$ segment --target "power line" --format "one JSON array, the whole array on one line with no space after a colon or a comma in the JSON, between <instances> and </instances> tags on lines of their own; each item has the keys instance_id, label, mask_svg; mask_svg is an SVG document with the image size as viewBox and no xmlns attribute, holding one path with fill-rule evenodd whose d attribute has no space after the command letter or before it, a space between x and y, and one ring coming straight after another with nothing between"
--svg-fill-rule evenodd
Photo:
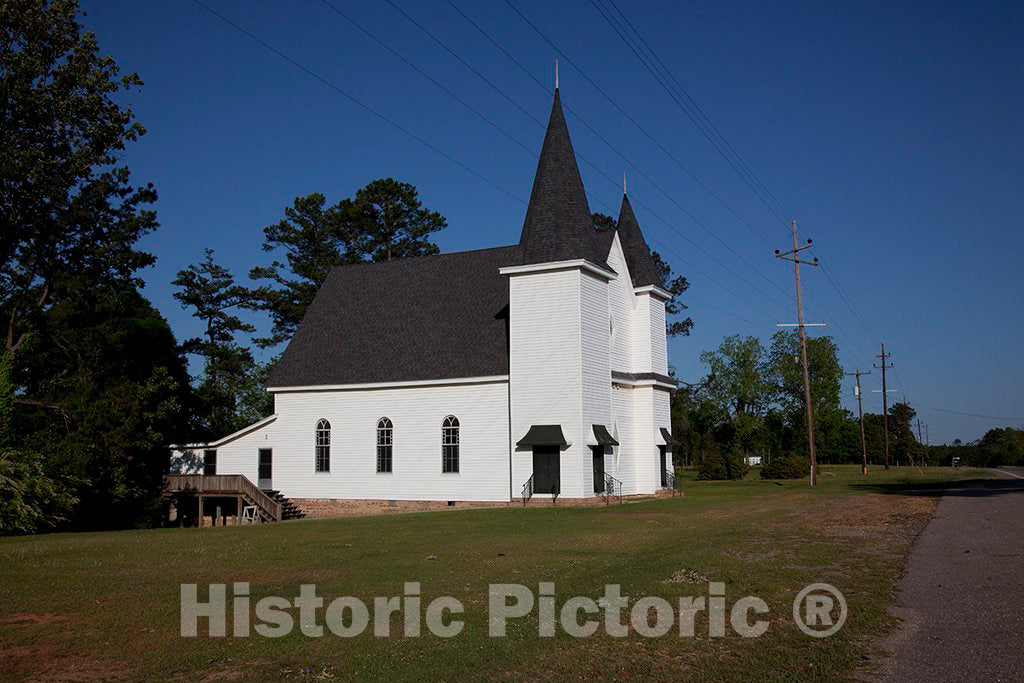
<instances>
[{"instance_id":1,"label":"power line","mask_svg":"<svg viewBox=\"0 0 1024 683\"><path fill-rule=\"evenodd\" d=\"M506 0L507 5L543 40L562 58L569 64L617 110L695 182L770 247L773 243L707 185L674 154L655 138L613 98L601 87L542 31L513 5ZM536 77L492 37L450 0L446 1L469 23L531 78L536 81Z\"/></svg>"},{"instance_id":2,"label":"power line","mask_svg":"<svg viewBox=\"0 0 1024 683\"><path fill-rule=\"evenodd\" d=\"M192 1L199 6L299 69L365 110L408 136L472 175L515 200L525 205L527 202L474 170L425 140L409 130L340 88L330 81L290 57L246 29L237 24L199 0Z\"/></svg>"},{"instance_id":3,"label":"power line","mask_svg":"<svg viewBox=\"0 0 1024 683\"><path fill-rule=\"evenodd\" d=\"M715 148L726 159L741 178L746 182L743 172L730 161L727 151L733 155L739 165L745 170L756 187L747 182L748 186L784 224L788 213L781 203L735 149L691 96L621 9L616 5L615 0L607 0L608 4L615 10L635 36L641 51L645 50L651 57L645 58L624 34L628 32L612 15L612 11L591 0L595 8L651 74L669 94ZM836 278L827 272L826 277L858 322L871 337L878 338L849 298ZM690 108L673 95L672 90L649 62L652 57L664 74L669 78L689 104ZM868 356L834 321L835 326L857 349L861 355ZM772 201L782 215L775 211L765 197ZM721 147L712 140L716 135Z\"/></svg>"},{"instance_id":4,"label":"power line","mask_svg":"<svg viewBox=\"0 0 1024 683\"><path fill-rule=\"evenodd\" d=\"M731 152L740 164L752 177L785 214L787 213L784 208L736 150L694 99L690 95L686 89L669 69L658 55L650 46L626 15L621 10L614 0L607 0L639 40L641 44L660 66L663 72L668 76L699 116L723 144L729 152Z\"/></svg>"},{"instance_id":5,"label":"power line","mask_svg":"<svg viewBox=\"0 0 1024 683\"><path fill-rule=\"evenodd\" d=\"M198 5L262 46L387 123L484 182L519 202L525 204L524 200L476 171L383 114L369 106L317 73L293 59L254 34L198 0L193 1ZM536 157L528 148L494 123L484 115L445 87L353 21L356 26L444 91L515 143ZM766 317L770 317L744 297L687 261L662 243L663 248L693 270ZM635 202L712 259L751 286L749 282L680 232L677 228L638 199L634 198ZM709 302L701 302L751 325L767 328ZM603 177L616 184L600 169L587 160ZM588 193L591 198L613 211L608 205L593 195ZM350 17L339 11L342 16L351 21ZM505 93L492 84L499 92ZM324 0L333 9L337 9ZM473 68L460 59L469 68ZM535 121L535 117L526 112ZM474 70L482 78L487 79Z\"/></svg>"},{"instance_id":6,"label":"power line","mask_svg":"<svg viewBox=\"0 0 1024 683\"><path fill-rule=\"evenodd\" d=\"M766 196L758 188L737 165L731 157L700 122L695 114L681 101L679 97L651 65L648 59L641 55L636 48L625 35L620 27L606 9L591 0L591 3L612 29L620 38L676 104L686 115L713 147L733 169L742 180L780 222L786 225L786 212L772 205L769 192ZM512 6L509 0L505 0L508 5Z\"/></svg>"},{"instance_id":7,"label":"power line","mask_svg":"<svg viewBox=\"0 0 1024 683\"><path fill-rule=\"evenodd\" d=\"M584 78L663 151L675 160L669 151L655 139L634 119L576 63L562 50L542 31L510 2L506 0L506 4L551 47L564 59L580 73ZM526 68L497 41L462 12L451 0L447 0L449 4L475 28L532 79L544 87ZM808 307L810 313L827 320L836 328L838 334L845 338L858 353L870 362L869 356L859 346L838 322L826 315L816 313L812 308ZM691 172L683 166L686 172L692 177L717 200L727 208L749 228L762 239L771 244L763 235L712 191ZM784 295L788 296L785 291L752 264L725 244L727 249L739 258ZM577 114L571 111L577 118L622 157L620 152L612 146L591 126ZM721 242L721 238L680 206L683 211L695 222ZM826 307L817 299L812 290L807 289L813 301L821 307L822 311L828 311ZM669 195L641 171L644 176L660 191L667 196ZM776 300L772 299L777 305L786 306ZM745 279L737 275L741 280L750 285ZM673 198L669 197L670 201L677 204Z\"/></svg>"},{"instance_id":8,"label":"power line","mask_svg":"<svg viewBox=\"0 0 1024 683\"><path fill-rule=\"evenodd\" d=\"M785 296L786 292L752 264L734 250L706 225L681 204L594 128L569 107L564 108L574 115L603 142L684 213L691 220L719 242L735 256L752 269ZM405 18L504 98L513 103L539 126L544 127L543 123L523 109L514 99L457 53L444 41L399 7L391 0L386 1ZM645 208L690 244L753 290L785 310L786 306L782 301L770 296L716 257L638 200L636 202ZM577 153L577 157L592 168L607 181L617 187L619 183L583 155ZM530 75L546 92L551 91L534 77ZM501 50L522 68L524 68L503 49ZM498 43L485 34L496 46ZM456 6L452 4L453 8L460 12Z\"/></svg>"},{"instance_id":9,"label":"power line","mask_svg":"<svg viewBox=\"0 0 1024 683\"><path fill-rule=\"evenodd\" d=\"M959 411L937 407L915 402L915 406L946 413L969 417L987 419L1005 421L1009 421L1024 422L1024 417L1012 417L985 415Z\"/></svg>"},{"instance_id":10,"label":"power line","mask_svg":"<svg viewBox=\"0 0 1024 683\"><path fill-rule=\"evenodd\" d=\"M525 205L527 202L448 154L442 150L340 88L324 77L310 69L227 17L206 5L199 0L193 0L194 3L215 16L233 28L336 92L410 137L472 175L519 202ZM721 287L742 302L763 313L759 308L737 293L692 264L686 263L690 268L699 273L709 281ZM432 79L430 80L461 102L466 103ZM474 113L487 120L481 113L470 107ZM674 228L668 221L658 216L668 226ZM589 195L592 199L596 199L593 195ZM524 146L513 138L519 145Z\"/></svg>"}]
</instances>

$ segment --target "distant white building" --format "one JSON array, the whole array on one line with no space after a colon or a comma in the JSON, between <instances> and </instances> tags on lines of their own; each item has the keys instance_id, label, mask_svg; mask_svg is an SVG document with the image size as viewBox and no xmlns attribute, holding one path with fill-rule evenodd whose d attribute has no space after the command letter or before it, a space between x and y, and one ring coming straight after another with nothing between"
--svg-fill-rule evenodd
<instances>
[{"instance_id":1,"label":"distant white building","mask_svg":"<svg viewBox=\"0 0 1024 683\"><path fill-rule=\"evenodd\" d=\"M615 230L595 231L557 90L520 240L516 246L338 267L329 275L271 376L267 390L274 394L276 414L212 443L173 447L172 473L243 474L263 489L274 489L293 499L349 499L503 501L518 499L531 484L534 495L585 498L601 494L608 482L627 494L650 494L666 484L671 467L670 394L676 384L668 375L665 304L668 297L626 195Z\"/></svg>"}]
</instances>

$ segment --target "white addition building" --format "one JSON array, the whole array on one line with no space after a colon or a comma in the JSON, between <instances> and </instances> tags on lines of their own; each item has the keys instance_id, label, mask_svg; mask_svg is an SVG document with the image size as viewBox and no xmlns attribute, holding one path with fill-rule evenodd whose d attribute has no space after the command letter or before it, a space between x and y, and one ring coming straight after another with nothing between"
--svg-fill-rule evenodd
<instances>
[{"instance_id":1,"label":"white addition building","mask_svg":"<svg viewBox=\"0 0 1024 683\"><path fill-rule=\"evenodd\" d=\"M458 501L513 501L526 494L583 499L604 493L607 485L624 494L652 494L671 478L670 394L676 383L668 376L665 306L668 297L626 195L615 230L595 230L557 90L519 245L335 268L322 287L267 383L275 399L275 415L212 443L173 447L171 473L241 474L259 486L295 499Z\"/></svg>"}]
</instances>

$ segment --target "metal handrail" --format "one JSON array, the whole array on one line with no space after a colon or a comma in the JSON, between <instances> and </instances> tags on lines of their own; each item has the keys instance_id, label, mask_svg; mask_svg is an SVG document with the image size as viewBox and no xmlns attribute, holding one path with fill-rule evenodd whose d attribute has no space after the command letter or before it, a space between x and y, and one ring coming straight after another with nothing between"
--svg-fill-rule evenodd
<instances>
[{"instance_id":1,"label":"metal handrail","mask_svg":"<svg viewBox=\"0 0 1024 683\"><path fill-rule=\"evenodd\" d=\"M189 493L227 496L240 494L247 498L267 515L273 521L280 521L282 517L282 505L262 491L245 476L236 474L232 475L167 474L165 478L165 490L169 492L184 492Z\"/></svg>"},{"instance_id":2,"label":"metal handrail","mask_svg":"<svg viewBox=\"0 0 1024 683\"><path fill-rule=\"evenodd\" d=\"M604 492L607 505L611 496L617 496L620 504L622 503L622 482L611 475L606 473L605 476L605 490Z\"/></svg>"},{"instance_id":3,"label":"metal handrail","mask_svg":"<svg viewBox=\"0 0 1024 683\"><path fill-rule=\"evenodd\" d=\"M531 499L534 492L534 477L535 476L531 475L523 487L521 496L522 496L523 505L526 506L527 502Z\"/></svg>"},{"instance_id":4,"label":"metal handrail","mask_svg":"<svg viewBox=\"0 0 1024 683\"><path fill-rule=\"evenodd\" d=\"M678 494L676 487L676 473L673 471L666 471L666 487L672 491L672 497L676 497Z\"/></svg>"}]
</instances>

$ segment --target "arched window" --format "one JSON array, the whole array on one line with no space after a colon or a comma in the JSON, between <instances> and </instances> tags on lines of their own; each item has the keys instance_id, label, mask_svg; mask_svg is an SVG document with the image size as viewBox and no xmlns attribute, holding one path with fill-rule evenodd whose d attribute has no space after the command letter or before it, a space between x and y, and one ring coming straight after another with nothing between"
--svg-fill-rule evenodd
<instances>
[{"instance_id":1,"label":"arched window","mask_svg":"<svg viewBox=\"0 0 1024 683\"><path fill-rule=\"evenodd\" d=\"M392 473L393 425L389 418L383 417L377 423L377 473Z\"/></svg>"},{"instance_id":2,"label":"arched window","mask_svg":"<svg viewBox=\"0 0 1024 683\"><path fill-rule=\"evenodd\" d=\"M444 419L442 431L442 454L443 458L442 469L443 473L459 473L459 420L454 416L449 416Z\"/></svg>"},{"instance_id":3,"label":"arched window","mask_svg":"<svg viewBox=\"0 0 1024 683\"><path fill-rule=\"evenodd\" d=\"M330 457L331 425L327 419L321 419L317 422L315 434L315 472L330 472Z\"/></svg>"}]
</instances>

